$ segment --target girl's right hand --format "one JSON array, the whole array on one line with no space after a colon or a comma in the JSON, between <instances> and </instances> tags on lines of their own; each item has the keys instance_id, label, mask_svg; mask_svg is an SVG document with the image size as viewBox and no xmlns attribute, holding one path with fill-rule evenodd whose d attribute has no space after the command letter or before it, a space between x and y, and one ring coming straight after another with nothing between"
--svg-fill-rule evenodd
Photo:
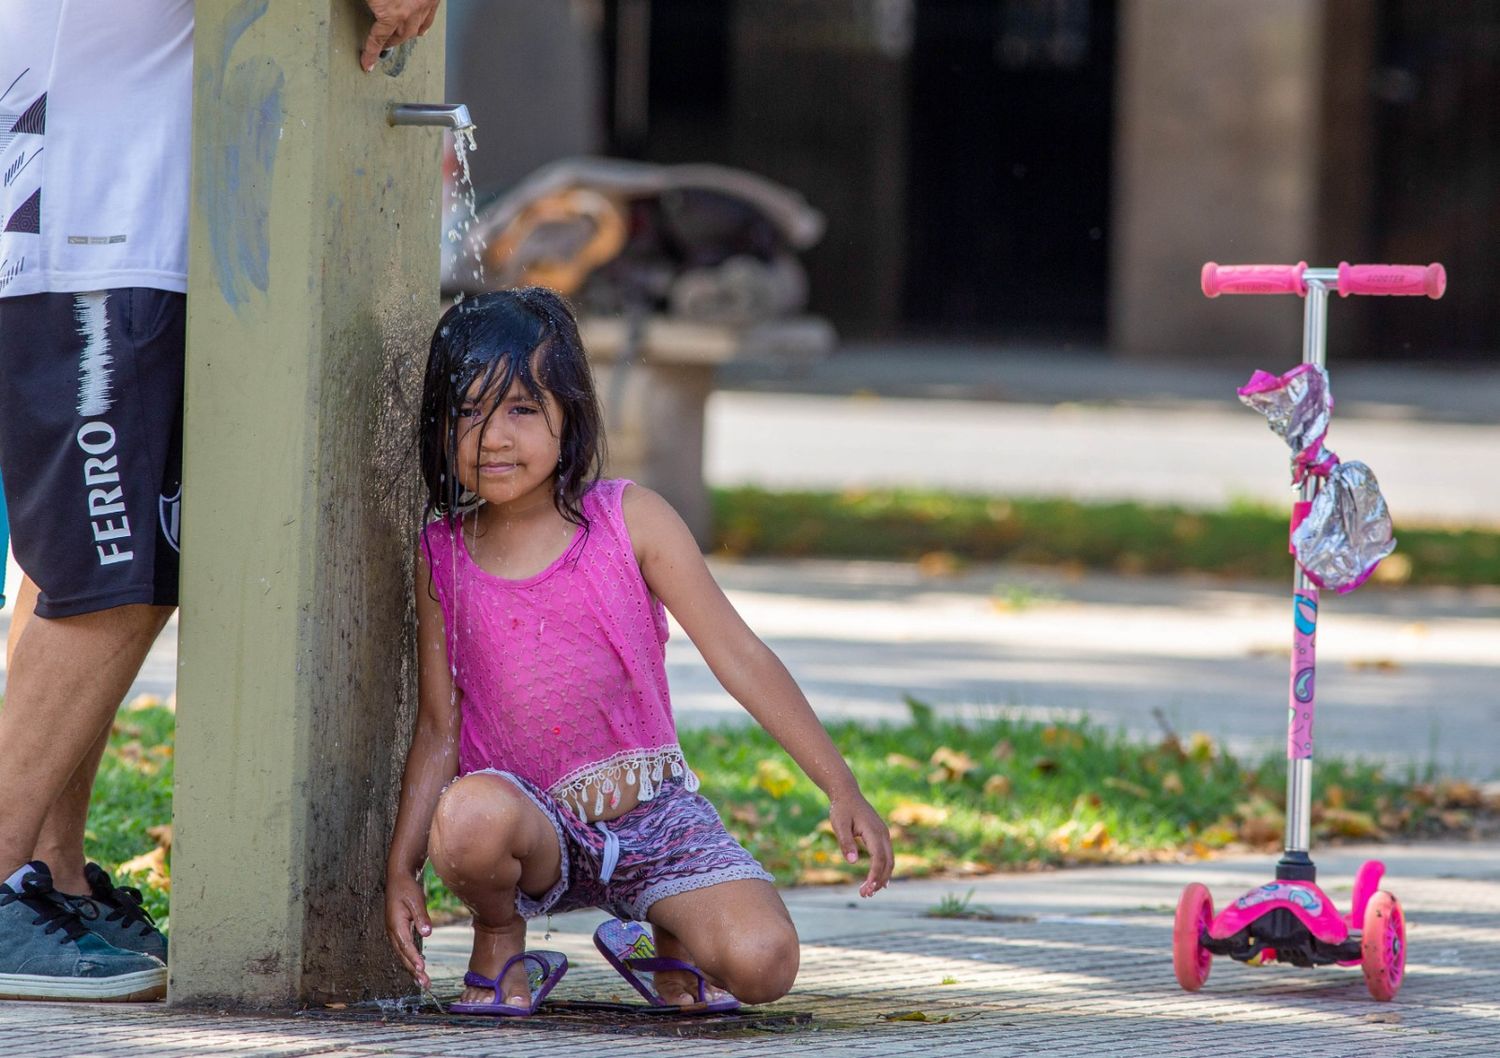
<instances>
[{"instance_id":1,"label":"girl's right hand","mask_svg":"<svg viewBox=\"0 0 1500 1058\"><path fill-rule=\"evenodd\" d=\"M389 940L407 970L423 989L430 989L430 979L425 969L425 962L413 934L414 928L423 938L431 935L432 927L425 903L425 893L419 880L411 875L388 875L386 882L385 922Z\"/></svg>"}]
</instances>

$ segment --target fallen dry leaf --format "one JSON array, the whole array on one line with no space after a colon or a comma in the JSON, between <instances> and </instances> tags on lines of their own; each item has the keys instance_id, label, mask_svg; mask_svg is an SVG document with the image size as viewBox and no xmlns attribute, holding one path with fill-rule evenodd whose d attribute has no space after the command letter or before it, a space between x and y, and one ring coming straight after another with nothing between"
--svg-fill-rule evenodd
<instances>
[{"instance_id":1,"label":"fallen dry leaf","mask_svg":"<svg viewBox=\"0 0 1500 1058\"><path fill-rule=\"evenodd\" d=\"M1342 837L1356 839L1383 839L1386 835L1370 813L1350 809L1326 807L1321 814L1321 823L1328 833Z\"/></svg>"},{"instance_id":2,"label":"fallen dry leaf","mask_svg":"<svg viewBox=\"0 0 1500 1058\"><path fill-rule=\"evenodd\" d=\"M902 801L889 814L889 821L902 826L937 826L946 821L950 814L948 809L941 807L918 802Z\"/></svg>"},{"instance_id":3,"label":"fallen dry leaf","mask_svg":"<svg viewBox=\"0 0 1500 1058\"><path fill-rule=\"evenodd\" d=\"M1013 784L1011 780L1007 775L997 774L989 777L984 784L983 793L987 796L1001 798L1011 796Z\"/></svg>"},{"instance_id":4,"label":"fallen dry leaf","mask_svg":"<svg viewBox=\"0 0 1500 1058\"><path fill-rule=\"evenodd\" d=\"M113 754L119 761L143 775L154 776L160 772L162 755L158 751L163 747L153 747L148 751L138 739L133 738L114 749Z\"/></svg>"},{"instance_id":5,"label":"fallen dry leaf","mask_svg":"<svg viewBox=\"0 0 1500 1058\"><path fill-rule=\"evenodd\" d=\"M809 868L801 871L797 876L797 885L830 885L843 884L850 881L849 876L838 870L830 868Z\"/></svg>"},{"instance_id":6,"label":"fallen dry leaf","mask_svg":"<svg viewBox=\"0 0 1500 1058\"><path fill-rule=\"evenodd\" d=\"M1102 780L1103 786L1140 798L1146 798L1150 797L1150 791L1145 787L1128 780L1113 776L1105 776Z\"/></svg>"},{"instance_id":7,"label":"fallen dry leaf","mask_svg":"<svg viewBox=\"0 0 1500 1058\"><path fill-rule=\"evenodd\" d=\"M1258 846L1279 842L1283 834L1285 818L1281 810L1268 800L1258 797L1237 805L1235 811L1242 821L1239 827L1240 838L1247 843Z\"/></svg>"},{"instance_id":8,"label":"fallen dry leaf","mask_svg":"<svg viewBox=\"0 0 1500 1058\"><path fill-rule=\"evenodd\" d=\"M1466 830L1472 825L1472 816L1467 812L1460 810L1445 810L1439 813L1439 820L1446 829L1453 830Z\"/></svg>"},{"instance_id":9,"label":"fallen dry leaf","mask_svg":"<svg viewBox=\"0 0 1500 1058\"><path fill-rule=\"evenodd\" d=\"M790 792L796 785L795 777L787 766L780 761L773 758L764 758L758 762L756 769L755 784L774 798L778 799Z\"/></svg>"},{"instance_id":10,"label":"fallen dry leaf","mask_svg":"<svg viewBox=\"0 0 1500 1058\"><path fill-rule=\"evenodd\" d=\"M150 886L169 892L171 886L169 870L166 861L166 849L159 846L118 866L117 873L129 876L146 873L146 881Z\"/></svg>"},{"instance_id":11,"label":"fallen dry leaf","mask_svg":"<svg viewBox=\"0 0 1500 1058\"><path fill-rule=\"evenodd\" d=\"M1447 780L1439 783L1435 795L1437 802L1451 808L1479 808L1485 800L1482 791L1476 784L1461 780Z\"/></svg>"},{"instance_id":12,"label":"fallen dry leaf","mask_svg":"<svg viewBox=\"0 0 1500 1058\"><path fill-rule=\"evenodd\" d=\"M950 1019L951 1015L944 1015L933 1017L920 1010L905 1011L880 1014L881 1018L888 1021L937 1023L947 1023Z\"/></svg>"},{"instance_id":13,"label":"fallen dry leaf","mask_svg":"<svg viewBox=\"0 0 1500 1058\"><path fill-rule=\"evenodd\" d=\"M1095 823L1083 836L1079 843L1081 847L1096 851L1106 851L1114 845L1114 841L1109 832L1108 826L1101 821Z\"/></svg>"},{"instance_id":14,"label":"fallen dry leaf","mask_svg":"<svg viewBox=\"0 0 1500 1058\"><path fill-rule=\"evenodd\" d=\"M893 856L893 877L909 877L925 875L934 868L934 862L927 857L922 855L898 852Z\"/></svg>"},{"instance_id":15,"label":"fallen dry leaf","mask_svg":"<svg viewBox=\"0 0 1500 1058\"><path fill-rule=\"evenodd\" d=\"M1212 737L1203 732L1193 732L1190 736L1187 751L1188 756L1192 759L1199 762L1207 762L1213 760L1217 753L1217 747Z\"/></svg>"},{"instance_id":16,"label":"fallen dry leaf","mask_svg":"<svg viewBox=\"0 0 1500 1058\"><path fill-rule=\"evenodd\" d=\"M1203 829L1198 838L1199 843L1211 848L1225 846L1239 837L1239 830L1228 821L1221 820Z\"/></svg>"},{"instance_id":17,"label":"fallen dry leaf","mask_svg":"<svg viewBox=\"0 0 1500 1058\"><path fill-rule=\"evenodd\" d=\"M942 746L934 751L928 762L938 770L933 774L946 773L950 779L959 779L977 767L977 763L964 752L954 750L946 746Z\"/></svg>"},{"instance_id":18,"label":"fallen dry leaf","mask_svg":"<svg viewBox=\"0 0 1500 1058\"><path fill-rule=\"evenodd\" d=\"M173 842L173 826L170 822L156 826L148 827L146 833L163 848L170 852Z\"/></svg>"},{"instance_id":19,"label":"fallen dry leaf","mask_svg":"<svg viewBox=\"0 0 1500 1058\"><path fill-rule=\"evenodd\" d=\"M933 578L952 577L959 571L961 564L957 556L951 552L945 551L933 551L921 555L916 564L918 571L924 576Z\"/></svg>"},{"instance_id":20,"label":"fallen dry leaf","mask_svg":"<svg viewBox=\"0 0 1500 1058\"><path fill-rule=\"evenodd\" d=\"M1043 744L1049 747L1064 748L1079 748L1085 743L1082 735L1074 729L1055 725L1050 725L1042 729L1041 736Z\"/></svg>"},{"instance_id":21,"label":"fallen dry leaf","mask_svg":"<svg viewBox=\"0 0 1500 1058\"><path fill-rule=\"evenodd\" d=\"M729 808L729 814L732 820L749 826L758 828L762 826L764 822L763 818L754 804L744 803L746 804L732 804Z\"/></svg>"},{"instance_id":22,"label":"fallen dry leaf","mask_svg":"<svg viewBox=\"0 0 1500 1058\"><path fill-rule=\"evenodd\" d=\"M1388 556L1377 565L1372 575L1372 579L1378 583L1403 583L1410 579L1412 571L1412 565L1409 557L1399 552Z\"/></svg>"}]
</instances>

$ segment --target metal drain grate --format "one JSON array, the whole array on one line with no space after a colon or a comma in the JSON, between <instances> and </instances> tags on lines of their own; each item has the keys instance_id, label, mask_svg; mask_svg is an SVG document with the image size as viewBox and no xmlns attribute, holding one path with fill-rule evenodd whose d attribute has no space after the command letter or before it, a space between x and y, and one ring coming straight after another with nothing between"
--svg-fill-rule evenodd
<instances>
[{"instance_id":1,"label":"metal drain grate","mask_svg":"<svg viewBox=\"0 0 1500 1058\"><path fill-rule=\"evenodd\" d=\"M782 1033L810 1029L814 1017L809 1012L744 1008L730 1012L707 1014L682 1013L632 1004L580 1001L546 1001L535 1016L520 1018L491 1017L438 1013L431 1010L415 1011L405 1007L398 1010L356 1006L340 1010L308 1009L297 1016L318 1020L422 1026L518 1028L586 1032L607 1035L685 1037L711 1037L743 1031Z\"/></svg>"}]
</instances>

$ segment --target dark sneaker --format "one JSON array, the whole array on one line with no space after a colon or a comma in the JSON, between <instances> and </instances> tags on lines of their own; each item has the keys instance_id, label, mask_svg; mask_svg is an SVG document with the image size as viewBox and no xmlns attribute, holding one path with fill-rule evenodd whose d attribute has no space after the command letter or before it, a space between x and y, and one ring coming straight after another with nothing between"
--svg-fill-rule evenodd
<instances>
[{"instance_id":1,"label":"dark sneaker","mask_svg":"<svg viewBox=\"0 0 1500 1058\"><path fill-rule=\"evenodd\" d=\"M159 999L166 994L167 968L153 957L115 947L88 929L53 888L50 871L44 863L35 861L28 865L30 872L0 883L0 998L98 1001Z\"/></svg>"},{"instance_id":2,"label":"dark sneaker","mask_svg":"<svg viewBox=\"0 0 1500 1058\"><path fill-rule=\"evenodd\" d=\"M85 868L85 877L90 887L90 893L85 895L58 894L71 910L77 914L87 929L118 948L152 956L165 963L167 959L167 939L155 925L152 917L144 908L142 895L137 888L116 886L108 873L96 863L89 862Z\"/></svg>"}]
</instances>

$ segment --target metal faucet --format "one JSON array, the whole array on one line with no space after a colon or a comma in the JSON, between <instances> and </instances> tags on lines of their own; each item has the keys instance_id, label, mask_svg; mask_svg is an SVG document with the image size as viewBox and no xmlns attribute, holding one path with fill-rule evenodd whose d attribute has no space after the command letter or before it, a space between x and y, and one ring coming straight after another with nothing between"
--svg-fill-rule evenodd
<instances>
[{"instance_id":1,"label":"metal faucet","mask_svg":"<svg viewBox=\"0 0 1500 1058\"><path fill-rule=\"evenodd\" d=\"M455 104L407 103L391 105L388 114L389 125L437 126L449 128L457 132L475 128L466 105Z\"/></svg>"}]
</instances>

